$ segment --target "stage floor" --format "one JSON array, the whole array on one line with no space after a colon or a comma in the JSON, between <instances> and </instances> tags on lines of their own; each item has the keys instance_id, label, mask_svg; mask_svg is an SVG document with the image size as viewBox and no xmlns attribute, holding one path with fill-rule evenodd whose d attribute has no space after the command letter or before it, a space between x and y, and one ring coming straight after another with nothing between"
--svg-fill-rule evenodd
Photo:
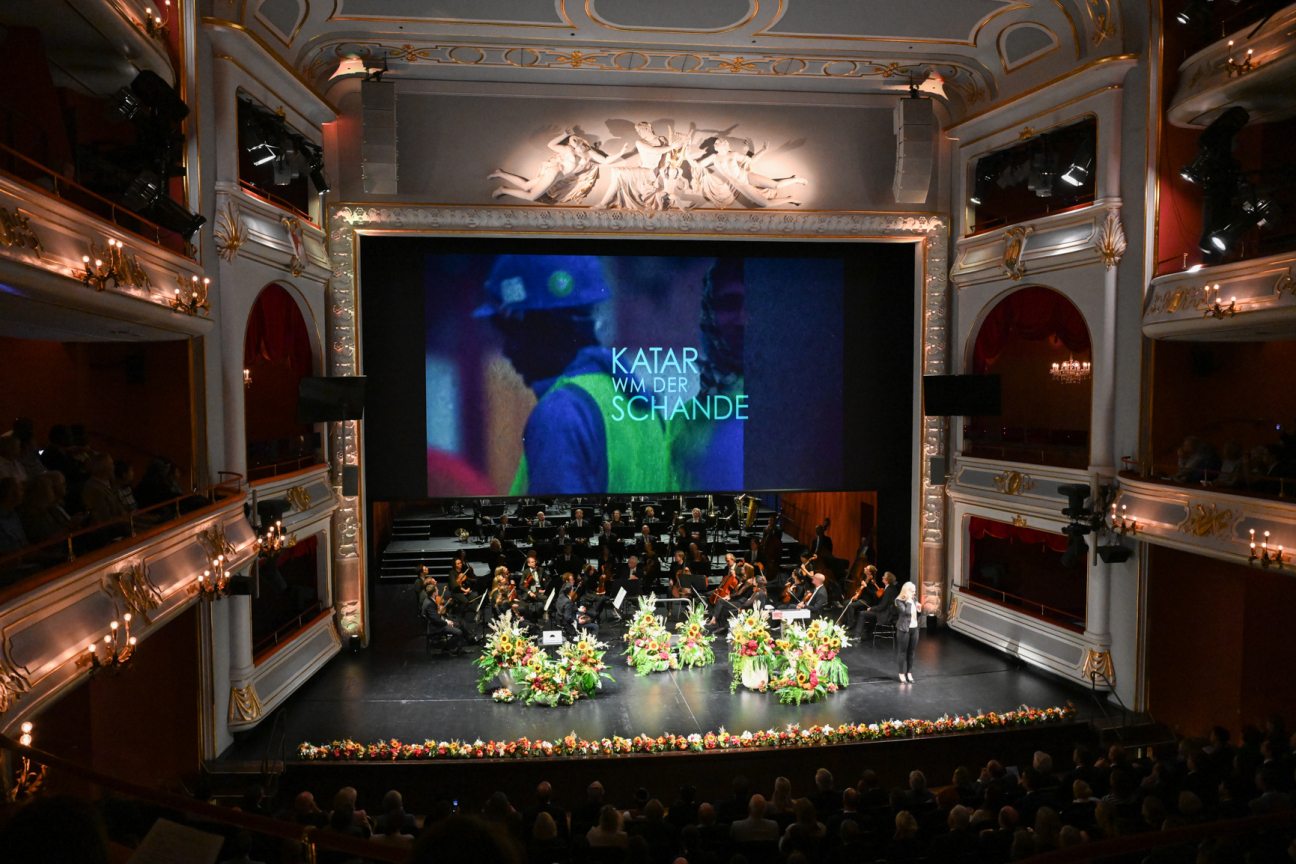
<instances>
[{"instance_id":1,"label":"stage floor","mask_svg":"<svg viewBox=\"0 0 1296 864\"><path fill-rule=\"evenodd\" d=\"M604 628L602 638L612 646L606 656L616 682L607 682L596 698L558 709L498 704L476 691L475 647L462 657L428 656L413 610L409 585L384 584L373 588L373 637L368 648L355 652L345 649L282 705L285 755L291 761L300 742L321 743L347 737L363 744L394 737L404 741L538 738L553 740L574 731L581 737L706 733L724 727L730 731L781 728L794 721L803 725L938 717L944 714L1012 710L1023 704L1043 708L1074 702L1082 721L1100 713L1086 689L1042 672L947 629L922 634L917 653L914 685L898 683L890 642L853 647L842 654L850 671L851 686L820 703L797 707L780 705L774 695L739 691L731 696L729 668L720 647L717 664L701 669L637 677L621 655L620 628ZM255 729L243 734L218 758L220 762L259 761L266 753L274 722L269 717Z\"/></svg>"}]
</instances>

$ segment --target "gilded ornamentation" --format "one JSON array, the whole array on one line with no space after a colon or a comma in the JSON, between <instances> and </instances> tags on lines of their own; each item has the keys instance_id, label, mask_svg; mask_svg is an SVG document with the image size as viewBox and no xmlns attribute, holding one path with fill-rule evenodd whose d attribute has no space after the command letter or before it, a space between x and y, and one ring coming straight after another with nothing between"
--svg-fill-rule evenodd
<instances>
[{"instance_id":1,"label":"gilded ornamentation","mask_svg":"<svg viewBox=\"0 0 1296 864\"><path fill-rule=\"evenodd\" d=\"M295 278L304 273L306 257L301 223L299 219L291 217L284 217L281 222L287 234L292 251L289 267L289 271Z\"/></svg>"},{"instance_id":2,"label":"gilded ornamentation","mask_svg":"<svg viewBox=\"0 0 1296 864\"><path fill-rule=\"evenodd\" d=\"M1290 271L1278 277L1274 287L1275 295L1280 299L1285 291L1290 291L1295 298L1296 296L1296 280L1293 280Z\"/></svg>"},{"instance_id":3,"label":"gilded ornamentation","mask_svg":"<svg viewBox=\"0 0 1296 864\"><path fill-rule=\"evenodd\" d=\"M286 500L290 503L296 512L303 512L310 508L311 504L311 495L305 486L301 485L297 485L288 489L285 495Z\"/></svg>"},{"instance_id":4,"label":"gilded ornamentation","mask_svg":"<svg viewBox=\"0 0 1296 864\"><path fill-rule=\"evenodd\" d=\"M462 207L333 205L329 212L328 342L332 376L357 374L356 230L374 228L395 228L463 233L510 231L556 235L589 232L620 234L755 236L805 236L838 237L906 236L924 239L923 374L943 374L948 371L949 318L948 297L948 220L939 216L874 213L818 213L702 211L646 213L565 208ZM352 584L363 585L360 499L343 497L333 515L333 555L338 588L336 603L342 633L363 633L363 593ZM926 472L930 457L947 451L944 418L925 417L922 425L923 471L920 540L933 555L943 556L945 509L944 487L934 486ZM343 467L360 464L358 423L330 423L332 477L339 483Z\"/></svg>"},{"instance_id":5,"label":"gilded ornamentation","mask_svg":"<svg viewBox=\"0 0 1296 864\"><path fill-rule=\"evenodd\" d=\"M1036 132L1033 127L1027 126L1019 132L1019 141L1024 141L1034 136Z\"/></svg>"},{"instance_id":6,"label":"gilded ornamentation","mask_svg":"<svg viewBox=\"0 0 1296 864\"><path fill-rule=\"evenodd\" d=\"M249 232L240 210L235 205L233 201L229 201L223 211L218 212L214 232L215 246L220 256L230 263L237 257L239 249L249 240Z\"/></svg>"},{"instance_id":7,"label":"gilded ornamentation","mask_svg":"<svg viewBox=\"0 0 1296 864\"><path fill-rule=\"evenodd\" d=\"M1023 528L1028 526L1028 519L1022 515L1017 514L1012 517L1011 524L1016 527Z\"/></svg>"},{"instance_id":8,"label":"gilded ornamentation","mask_svg":"<svg viewBox=\"0 0 1296 864\"><path fill-rule=\"evenodd\" d=\"M1022 259L1025 250L1026 238L1033 233L1033 228L1018 226L1007 230L1004 235L1005 243L1003 254L1003 273L1015 281L1020 279L1028 272Z\"/></svg>"},{"instance_id":9,"label":"gilded ornamentation","mask_svg":"<svg viewBox=\"0 0 1296 864\"><path fill-rule=\"evenodd\" d=\"M1028 491L1032 490L1036 487L1036 483L1029 475L1013 470L1006 470L999 475L994 477L992 481L996 491L1002 494L1015 495L1021 495Z\"/></svg>"},{"instance_id":10,"label":"gilded ornamentation","mask_svg":"<svg viewBox=\"0 0 1296 864\"><path fill-rule=\"evenodd\" d=\"M950 597L948 616L948 620L952 622L957 618L960 610L961 600L960 596L958 594L954 594Z\"/></svg>"},{"instance_id":11,"label":"gilded ornamentation","mask_svg":"<svg viewBox=\"0 0 1296 864\"><path fill-rule=\"evenodd\" d=\"M1199 538L1209 538L1221 533L1227 533L1234 519L1234 515L1232 509L1219 510L1216 504L1209 505L1195 504L1190 510L1190 515L1179 527L1180 532Z\"/></svg>"},{"instance_id":12,"label":"gilded ornamentation","mask_svg":"<svg viewBox=\"0 0 1296 864\"><path fill-rule=\"evenodd\" d=\"M1155 313L1173 314L1178 311L1185 310L1204 311L1209 307L1212 297L1209 286L1184 286L1177 288L1164 290L1155 294L1149 306L1148 312Z\"/></svg>"},{"instance_id":13,"label":"gilded ornamentation","mask_svg":"<svg viewBox=\"0 0 1296 864\"><path fill-rule=\"evenodd\" d=\"M1103 222L1099 227L1094 245L1095 250L1099 255L1106 270L1110 270L1121 260L1127 248L1127 243L1121 222L1116 212L1110 211Z\"/></svg>"},{"instance_id":14,"label":"gilded ornamentation","mask_svg":"<svg viewBox=\"0 0 1296 864\"><path fill-rule=\"evenodd\" d=\"M158 608L163 600L160 591L148 576L145 566L141 563L135 563L123 570L105 575L102 585L103 589L113 600L115 606L119 597L127 611L147 624L151 623L149 612Z\"/></svg>"},{"instance_id":15,"label":"gilded ornamentation","mask_svg":"<svg viewBox=\"0 0 1296 864\"><path fill-rule=\"evenodd\" d=\"M1086 0L1085 10L1087 13L1094 30L1091 38L1095 47L1100 45L1108 38L1115 39L1117 31L1111 6L1111 0Z\"/></svg>"},{"instance_id":16,"label":"gilded ornamentation","mask_svg":"<svg viewBox=\"0 0 1296 864\"><path fill-rule=\"evenodd\" d=\"M224 555L227 559L238 550L229 542L226 536L224 525L217 524L203 531L198 536L198 542L203 546L208 558L213 559Z\"/></svg>"},{"instance_id":17,"label":"gilded ornamentation","mask_svg":"<svg viewBox=\"0 0 1296 864\"><path fill-rule=\"evenodd\" d=\"M7 649L0 650L0 714L7 712L17 698L30 690L30 680L28 670L10 661Z\"/></svg>"},{"instance_id":18,"label":"gilded ornamentation","mask_svg":"<svg viewBox=\"0 0 1296 864\"><path fill-rule=\"evenodd\" d=\"M0 245L7 247L30 248L39 257L43 247L39 238L34 229L29 225L29 217L16 209L12 215L7 208L0 207Z\"/></svg>"},{"instance_id":19,"label":"gilded ornamentation","mask_svg":"<svg viewBox=\"0 0 1296 864\"><path fill-rule=\"evenodd\" d=\"M256 720L262 716L263 708L256 691L254 682L250 682L243 687L231 686L229 714L229 722L244 722Z\"/></svg>"},{"instance_id":20,"label":"gilded ornamentation","mask_svg":"<svg viewBox=\"0 0 1296 864\"><path fill-rule=\"evenodd\" d=\"M106 249L91 242L89 246L89 257L105 262L106 278L112 278L115 287L129 287L145 291L151 291L153 287L149 275L140 265L136 256L127 254L122 243L110 238Z\"/></svg>"},{"instance_id":21,"label":"gilded ornamentation","mask_svg":"<svg viewBox=\"0 0 1296 864\"><path fill-rule=\"evenodd\" d=\"M1114 669L1110 652L1106 650L1098 651L1089 647L1081 671L1082 676L1087 677L1101 678L1108 683L1114 682Z\"/></svg>"},{"instance_id":22,"label":"gilded ornamentation","mask_svg":"<svg viewBox=\"0 0 1296 864\"><path fill-rule=\"evenodd\" d=\"M396 60L411 64L457 66L468 65L506 69L570 69L630 72L683 72L708 75L781 76L799 75L886 81L897 79L921 81L934 72L947 88L959 93L968 107L988 97L988 82L982 72L965 63L944 58L936 64L898 56L861 61L858 56L769 54L760 56L681 52L674 50L574 50L565 46L548 47L510 44L401 43L363 42L342 38L313 47L304 67L305 77L315 79L324 76L345 59Z\"/></svg>"}]
</instances>

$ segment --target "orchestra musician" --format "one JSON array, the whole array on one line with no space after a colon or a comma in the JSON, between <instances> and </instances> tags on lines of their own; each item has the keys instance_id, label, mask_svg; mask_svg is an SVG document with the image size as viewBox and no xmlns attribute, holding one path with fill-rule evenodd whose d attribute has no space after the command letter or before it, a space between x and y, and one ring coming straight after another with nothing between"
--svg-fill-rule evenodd
<instances>
[{"instance_id":1,"label":"orchestra musician","mask_svg":"<svg viewBox=\"0 0 1296 864\"><path fill-rule=\"evenodd\" d=\"M717 630L726 628L728 619L739 610L752 608L752 598L756 593L761 577L754 566L745 562L740 565L735 563L735 569L731 571L733 588L726 588L731 582L731 577L727 576L713 595L714 599L708 611L708 626Z\"/></svg>"},{"instance_id":2,"label":"orchestra musician","mask_svg":"<svg viewBox=\"0 0 1296 864\"><path fill-rule=\"evenodd\" d=\"M803 600L809 591L814 574L812 566L814 559L807 549L800 554L801 563L790 575L785 583L782 598L784 608L790 608L794 607Z\"/></svg>"},{"instance_id":3,"label":"orchestra musician","mask_svg":"<svg viewBox=\"0 0 1296 864\"><path fill-rule=\"evenodd\" d=\"M555 602L553 620L568 640L575 640L581 630L597 637L598 625L587 612L585 605L576 605L580 590L573 573L569 572L563 575L563 583Z\"/></svg>"},{"instance_id":4,"label":"orchestra musician","mask_svg":"<svg viewBox=\"0 0 1296 864\"><path fill-rule=\"evenodd\" d=\"M653 507L649 506L644 508L642 515L642 522L646 524L651 523L655 521L655 512Z\"/></svg>"},{"instance_id":5,"label":"orchestra musician","mask_svg":"<svg viewBox=\"0 0 1296 864\"><path fill-rule=\"evenodd\" d=\"M668 575L670 583L673 585L677 584L679 575L685 568L686 564L685 551L681 549L675 551Z\"/></svg>"},{"instance_id":6,"label":"orchestra musician","mask_svg":"<svg viewBox=\"0 0 1296 864\"><path fill-rule=\"evenodd\" d=\"M897 614L895 601L900 591L896 576L888 570L883 577L884 589L879 599L858 614L851 630L857 638L871 639L876 626L880 622L886 624L893 623Z\"/></svg>"},{"instance_id":7,"label":"orchestra musician","mask_svg":"<svg viewBox=\"0 0 1296 864\"><path fill-rule=\"evenodd\" d=\"M832 557L833 545L832 539L826 533L830 525L830 519L825 516L825 522L815 527L816 537L812 542L810 548L811 555L818 555L826 560Z\"/></svg>"},{"instance_id":8,"label":"orchestra musician","mask_svg":"<svg viewBox=\"0 0 1296 864\"><path fill-rule=\"evenodd\" d=\"M602 549L612 550L613 560L620 561L624 548L621 540L617 537L613 531L611 522L604 522L602 530L598 537L599 545Z\"/></svg>"},{"instance_id":9,"label":"orchestra musician","mask_svg":"<svg viewBox=\"0 0 1296 864\"><path fill-rule=\"evenodd\" d=\"M636 555L631 555L628 560L627 567L626 582L627 594L630 596L636 596L642 593L642 586L645 579L645 568Z\"/></svg>"},{"instance_id":10,"label":"orchestra musician","mask_svg":"<svg viewBox=\"0 0 1296 864\"><path fill-rule=\"evenodd\" d=\"M706 579L711 571L711 565L709 559L702 552L698 543L689 543L689 550L688 567L695 576L700 576L702 580L704 591Z\"/></svg>"},{"instance_id":11,"label":"orchestra musician","mask_svg":"<svg viewBox=\"0 0 1296 864\"><path fill-rule=\"evenodd\" d=\"M551 523L547 520L544 511L537 511L535 518L529 521L529 524L533 527L537 527L542 528L551 527Z\"/></svg>"},{"instance_id":12,"label":"orchestra musician","mask_svg":"<svg viewBox=\"0 0 1296 864\"><path fill-rule=\"evenodd\" d=\"M533 622L537 622L543 613L544 596L547 591L543 574L538 565L535 551L527 555L526 564L518 576L517 594L519 599L518 613L527 620Z\"/></svg>"},{"instance_id":13,"label":"orchestra musician","mask_svg":"<svg viewBox=\"0 0 1296 864\"><path fill-rule=\"evenodd\" d=\"M821 615L828 602L828 592L824 586L825 578L823 573L815 573L812 578L812 588L807 596L796 605L796 609L810 609L812 618Z\"/></svg>"},{"instance_id":14,"label":"orchestra musician","mask_svg":"<svg viewBox=\"0 0 1296 864\"><path fill-rule=\"evenodd\" d=\"M708 525L700 509L694 507L690 517L681 527L685 540L691 543L702 545L706 544Z\"/></svg>"},{"instance_id":15,"label":"orchestra musician","mask_svg":"<svg viewBox=\"0 0 1296 864\"><path fill-rule=\"evenodd\" d=\"M576 528L583 528L591 525L584 517L584 511L581 509L577 509L574 514L574 518L568 521L568 526Z\"/></svg>"},{"instance_id":16,"label":"orchestra musician","mask_svg":"<svg viewBox=\"0 0 1296 864\"><path fill-rule=\"evenodd\" d=\"M556 575L571 572L578 572L585 562L585 556L574 554L572 542L568 540L563 547L563 552L552 561L550 565L552 573ZM558 587L556 584L550 587Z\"/></svg>"},{"instance_id":17,"label":"orchestra musician","mask_svg":"<svg viewBox=\"0 0 1296 864\"><path fill-rule=\"evenodd\" d=\"M517 613L519 601L515 587L512 582L508 568L500 565L495 571L493 582L490 592L490 602L493 615L496 619L501 618L510 611Z\"/></svg>"},{"instance_id":18,"label":"orchestra musician","mask_svg":"<svg viewBox=\"0 0 1296 864\"><path fill-rule=\"evenodd\" d=\"M436 579L427 575L427 568L423 566L420 579L423 589L423 594L420 604L420 612L427 622L429 635L445 635L450 639L447 646L457 657L465 652L465 639L463 631L457 627L454 621L445 616L450 602L438 585Z\"/></svg>"}]
</instances>

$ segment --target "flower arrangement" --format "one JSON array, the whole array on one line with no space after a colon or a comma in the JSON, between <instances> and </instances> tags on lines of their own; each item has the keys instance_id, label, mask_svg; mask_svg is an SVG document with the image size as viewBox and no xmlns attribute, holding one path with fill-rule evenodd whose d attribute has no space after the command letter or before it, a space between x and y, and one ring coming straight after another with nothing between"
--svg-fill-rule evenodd
<instances>
[{"instance_id":1,"label":"flower arrangement","mask_svg":"<svg viewBox=\"0 0 1296 864\"><path fill-rule=\"evenodd\" d=\"M819 701L829 693L837 690L838 686L827 681L818 671L819 663L816 655L808 649L795 649L786 654L778 672L772 676L766 688L777 693L780 703L799 705L803 702Z\"/></svg>"},{"instance_id":2,"label":"flower arrangement","mask_svg":"<svg viewBox=\"0 0 1296 864\"><path fill-rule=\"evenodd\" d=\"M517 697L512 691L506 688L499 688L492 693L492 698L495 702L507 704L515 701Z\"/></svg>"},{"instance_id":3,"label":"flower arrangement","mask_svg":"<svg viewBox=\"0 0 1296 864\"><path fill-rule=\"evenodd\" d=\"M626 632L627 648L624 654L628 655L627 663L635 668L636 674L641 676L677 668L679 662L670 647L670 636L662 620L655 613L655 594L639 598L639 607Z\"/></svg>"},{"instance_id":4,"label":"flower arrangement","mask_svg":"<svg viewBox=\"0 0 1296 864\"><path fill-rule=\"evenodd\" d=\"M521 687L518 697L527 705L543 705L547 707L555 707L559 705L572 705L582 694L581 689L571 679L568 668L565 664L551 660L544 653L536 653L526 666L518 667L517 674Z\"/></svg>"},{"instance_id":5,"label":"flower arrangement","mask_svg":"<svg viewBox=\"0 0 1296 864\"><path fill-rule=\"evenodd\" d=\"M596 689L602 689L602 679L615 680L604 671L609 668L603 660L607 645L586 634L574 642L565 642L559 649L558 665L563 666L569 682L584 695L592 698Z\"/></svg>"},{"instance_id":6,"label":"flower arrangement","mask_svg":"<svg viewBox=\"0 0 1296 864\"><path fill-rule=\"evenodd\" d=\"M304 761L391 761L494 758L511 759L547 757L606 756L745 749L820 746L1029 726L1073 720L1077 713L1074 704L1037 710L1023 705L1016 711L953 716L945 715L935 720L888 720L883 722L802 727L790 725L783 730L745 731L739 734L724 731L685 735L664 734L655 738L643 735L630 739L618 736L592 740L578 739L574 733L556 741L521 739L514 741L434 741L407 744L395 739L364 745L346 738L321 745L301 744L297 756Z\"/></svg>"},{"instance_id":7,"label":"flower arrangement","mask_svg":"<svg viewBox=\"0 0 1296 864\"><path fill-rule=\"evenodd\" d=\"M686 619L676 625L678 662L680 666L695 667L709 665L715 663L715 656L711 644L715 637L707 632L704 626L706 610L701 604L694 604Z\"/></svg>"},{"instance_id":8,"label":"flower arrangement","mask_svg":"<svg viewBox=\"0 0 1296 864\"><path fill-rule=\"evenodd\" d=\"M841 650L850 644L844 628L828 619L817 619L804 626L797 621L787 625L783 636L775 641L775 648L780 657L779 668L789 667L803 660L826 682L836 685L836 690L849 684L849 670L839 657Z\"/></svg>"},{"instance_id":9,"label":"flower arrangement","mask_svg":"<svg viewBox=\"0 0 1296 864\"><path fill-rule=\"evenodd\" d=\"M750 672L766 672L776 664L774 641L769 630L769 613L765 610L748 610L734 615L730 618L728 635L729 647L729 658L732 668L731 693L735 691L744 674Z\"/></svg>"},{"instance_id":10,"label":"flower arrangement","mask_svg":"<svg viewBox=\"0 0 1296 864\"><path fill-rule=\"evenodd\" d=\"M481 670L478 683L479 693L486 693L492 681L500 675L526 665L540 652L522 620L515 619L511 611L491 623L481 657L473 661Z\"/></svg>"}]
</instances>

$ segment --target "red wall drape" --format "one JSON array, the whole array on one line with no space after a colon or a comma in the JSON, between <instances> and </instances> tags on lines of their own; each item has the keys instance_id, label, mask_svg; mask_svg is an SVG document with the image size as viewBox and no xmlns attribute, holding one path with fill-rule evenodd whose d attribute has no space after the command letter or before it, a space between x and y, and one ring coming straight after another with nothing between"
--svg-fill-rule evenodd
<instances>
[{"instance_id":1,"label":"red wall drape","mask_svg":"<svg viewBox=\"0 0 1296 864\"><path fill-rule=\"evenodd\" d=\"M969 521L969 535L971 539L979 539L988 536L998 539L1005 539L1031 545L1043 545L1055 552L1062 553L1066 551L1069 539L1066 535L1025 527L1021 527L972 515ZM974 545L969 545L969 572L973 572Z\"/></svg>"},{"instance_id":2,"label":"red wall drape","mask_svg":"<svg viewBox=\"0 0 1296 864\"><path fill-rule=\"evenodd\" d=\"M271 284L265 288L257 298L249 315L245 339L244 366L250 368L260 360L288 366L300 377L313 375L312 353L307 328L296 303L286 290L276 284Z\"/></svg>"},{"instance_id":3,"label":"red wall drape","mask_svg":"<svg viewBox=\"0 0 1296 864\"><path fill-rule=\"evenodd\" d=\"M975 374L985 374L988 367L1000 356L1009 340L1014 337L1030 341L1039 341L1055 336L1072 352L1088 352L1091 346L1089 334L1082 316L1075 306L1061 294L1044 287L1028 287L1007 296L992 309L980 328L974 347L973 370Z\"/></svg>"}]
</instances>

